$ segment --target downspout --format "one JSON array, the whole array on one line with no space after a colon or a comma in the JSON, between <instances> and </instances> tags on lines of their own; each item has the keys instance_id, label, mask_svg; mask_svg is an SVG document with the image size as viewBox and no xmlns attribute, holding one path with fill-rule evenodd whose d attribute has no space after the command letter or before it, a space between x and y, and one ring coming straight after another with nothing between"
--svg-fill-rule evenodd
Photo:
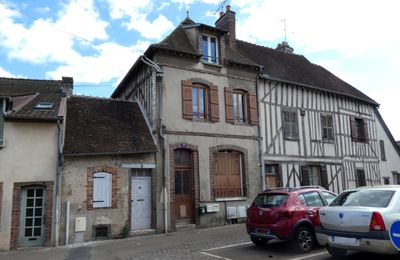
<instances>
[{"instance_id":1,"label":"downspout","mask_svg":"<svg viewBox=\"0 0 400 260\"><path fill-rule=\"evenodd\" d=\"M262 144L261 127L260 125L261 121L260 114L259 101L258 84L258 80L261 74L263 68L261 66L260 69L260 74L259 72L256 76L256 89L257 109L257 116L258 120L257 129L258 134L257 139L258 143L259 155L259 169L261 180L261 190L265 190L265 184L264 175L263 168L264 170L263 161Z\"/></svg>"},{"instance_id":2,"label":"downspout","mask_svg":"<svg viewBox=\"0 0 400 260\"><path fill-rule=\"evenodd\" d=\"M144 63L152 67L156 70L156 77L161 79L159 87L159 94L158 98L159 106L159 135L161 139L162 145L162 164L163 180L162 184L163 194L163 203L164 201L163 209L165 234L169 233L168 232L168 202L167 179L167 174L166 161L165 157L167 149L167 141L166 137L164 133L163 114L163 83L162 79L164 75L164 73L158 65L153 61L143 55L141 59Z\"/></svg>"},{"instance_id":3,"label":"downspout","mask_svg":"<svg viewBox=\"0 0 400 260\"><path fill-rule=\"evenodd\" d=\"M59 236L60 216L61 198L60 193L61 187L61 175L60 171L61 167L61 150L60 152L61 146L61 124L63 120L62 118L58 118L57 121L57 150L56 171L56 211L55 215L56 220L55 227L55 246L57 247L59 244Z\"/></svg>"}]
</instances>

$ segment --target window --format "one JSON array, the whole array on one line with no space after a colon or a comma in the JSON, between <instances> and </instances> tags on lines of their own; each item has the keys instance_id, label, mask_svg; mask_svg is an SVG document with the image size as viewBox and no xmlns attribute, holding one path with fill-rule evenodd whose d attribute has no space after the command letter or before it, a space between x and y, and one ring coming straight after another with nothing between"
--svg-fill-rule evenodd
<instances>
[{"instance_id":1,"label":"window","mask_svg":"<svg viewBox=\"0 0 400 260\"><path fill-rule=\"evenodd\" d=\"M371 190L366 189L366 190L355 191L351 192L345 192L340 194L334 201L331 206L352 206L371 207L375 207L384 208L388 206L395 192L396 191L390 190Z\"/></svg>"},{"instance_id":2,"label":"window","mask_svg":"<svg viewBox=\"0 0 400 260\"><path fill-rule=\"evenodd\" d=\"M356 183L357 187L364 186L366 186L366 178L364 170L360 169L357 169L356 172Z\"/></svg>"},{"instance_id":3,"label":"window","mask_svg":"<svg viewBox=\"0 0 400 260\"><path fill-rule=\"evenodd\" d=\"M208 118L208 108L206 104L208 104L207 99L207 90L205 87L199 86L193 86L192 89L192 93L193 119L197 120L201 119L203 120Z\"/></svg>"},{"instance_id":4,"label":"window","mask_svg":"<svg viewBox=\"0 0 400 260\"><path fill-rule=\"evenodd\" d=\"M318 192L306 192L308 193L303 193L299 195L299 197L302 202L304 203L305 200L307 206L324 206L323 200L321 198ZM303 197L304 198L300 198L302 195Z\"/></svg>"},{"instance_id":5,"label":"window","mask_svg":"<svg viewBox=\"0 0 400 260\"><path fill-rule=\"evenodd\" d=\"M202 40L202 61L205 62L214 64L218 64L218 49L217 38L212 36L207 35L203 35Z\"/></svg>"},{"instance_id":6,"label":"window","mask_svg":"<svg viewBox=\"0 0 400 260\"><path fill-rule=\"evenodd\" d=\"M280 206L285 203L288 197L288 195L284 194L261 194L257 196L253 203L254 206L257 207L265 208L270 207Z\"/></svg>"},{"instance_id":7,"label":"window","mask_svg":"<svg viewBox=\"0 0 400 260\"><path fill-rule=\"evenodd\" d=\"M265 164L265 170L264 168L265 176L265 187L268 188L280 187L279 174L279 165Z\"/></svg>"},{"instance_id":8,"label":"window","mask_svg":"<svg viewBox=\"0 0 400 260\"><path fill-rule=\"evenodd\" d=\"M386 157L385 150L384 141L382 140L379 141L380 147L381 157L381 161L386 161Z\"/></svg>"},{"instance_id":9,"label":"window","mask_svg":"<svg viewBox=\"0 0 400 260\"><path fill-rule=\"evenodd\" d=\"M297 111L293 110L284 110L283 113L283 128L284 138L287 139L298 139L298 128Z\"/></svg>"},{"instance_id":10,"label":"window","mask_svg":"<svg viewBox=\"0 0 400 260\"><path fill-rule=\"evenodd\" d=\"M112 193L112 176L110 173L102 172L98 172L93 175L93 208L104 208L111 207Z\"/></svg>"},{"instance_id":11,"label":"window","mask_svg":"<svg viewBox=\"0 0 400 260\"><path fill-rule=\"evenodd\" d=\"M332 115L321 115L321 119L322 135L322 139L332 141L334 140L333 121L333 119Z\"/></svg>"},{"instance_id":12,"label":"window","mask_svg":"<svg viewBox=\"0 0 400 260\"><path fill-rule=\"evenodd\" d=\"M359 142L368 142L368 126L367 122L363 119L359 118L353 118L355 117L351 118L351 133L352 141Z\"/></svg>"},{"instance_id":13,"label":"window","mask_svg":"<svg viewBox=\"0 0 400 260\"><path fill-rule=\"evenodd\" d=\"M182 115L184 119L201 121L205 121L218 122L219 120L218 90L217 86L210 84L211 85L206 85L202 83L194 83L190 80L183 80L182 83Z\"/></svg>"},{"instance_id":14,"label":"window","mask_svg":"<svg viewBox=\"0 0 400 260\"><path fill-rule=\"evenodd\" d=\"M256 125L258 124L257 111L257 98L255 93L249 92L243 90L230 88L225 88L225 102L226 122L234 124L249 124Z\"/></svg>"},{"instance_id":15,"label":"window","mask_svg":"<svg viewBox=\"0 0 400 260\"><path fill-rule=\"evenodd\" d=\"M241 153L235 151L229 150L222 150L214 153L215 160L214 167L214 173L213 180L214 184L213 188L214 192L214 197L218 198L246 196L244 189L245 178L243 172L243 165L242 161L243 157Z\"/></svg>"},{"instance_id":16,"label":"window","mask_svg":"<svg viewBox=\"0 0 400 260\"><path fill-rule=\"evenodd\" d=\"M335 200L337 196L335 194L329 193L331 192L322 191L321 193L325 200L327 201L328 205Z\"/></svg>"},{"instance_id":17,"label":"window","mask_svg":"<svg viewBox=\"0 0 400 260\"><path fill-rule=\"evenodd\" d=\"M326 166L302 166L301 169L301 185L303 186L316 185L321 186L327 189L328 189L329 184L328 183Z\"/></svg>"}]
</instances>

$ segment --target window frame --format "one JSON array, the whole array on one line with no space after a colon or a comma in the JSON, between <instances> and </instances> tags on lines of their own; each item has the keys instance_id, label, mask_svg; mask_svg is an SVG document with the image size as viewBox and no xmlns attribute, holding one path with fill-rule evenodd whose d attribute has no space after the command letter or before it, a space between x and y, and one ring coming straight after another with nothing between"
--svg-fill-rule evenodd
<instances>
[{"instance_id":1,"label":"window frame","mask_svg":"<svg viewBox=\"0 0 400 260\"><path fill-rule=\"evenodd\" d=\"M368 123L364 118L356 117L351 117L350 120L351 133L351 137L353 142L358 142L367 143L368 141Z\"/></svg>"},{"instance_id":2,"label":"window frame","mask_svg":"<svg viewBox=\"0 0 400 260\"><path fill-rule=\"evenodd\" d=\"M210 121L210 114L209 116L210 109L209 94L209 90L206 86L198 84L193 84L191 89L192 95L192 117L194 121ZM201 118L201 113L199 113L200 109L200 90L203 90L203 115ZM196 91L196 104L195 104L193 92L195 89ZM198 106L197 107L197 111L195 111L195 105Z\"/></svg>"},{"instance_id":3,"label":"window frame","mask_svg":"<svg viewBox=\"0 0 400 260\"><path fill-rule=\"evenodd\" d=\"M358 168L357 168L355 172L356 186L357 187L367 186L367 177L364 169Z\"/></svg>"},{"instance_id":4,"label":"window frame","mask_svg":"<svg viewBox=\"0 0 400 260\"><path fill-rule=\"evenodd\" d=\"M248 96L248 92L247 92L243 90L234 89L232 92L233 106L233 117L234 123L239 124L247 124L248 122L249 117L248 113L250 109L249 106ZM241 120L240 116L239 97L241 97L241 98L242 120ZM235 113L237 114L235 117Z\"/></svg>"},{"instance_id":5,"label":"window frame","mask_svg":"<svg viewBox=\"0 0 400 260\"><path fill-rule=\"evenodd\" d=\"M386 161L387 159L386 160L385 144L384 140L379 140L380 152L381 157L381 161Z\"/></svg>"},{"instance_id":6,"label":"window frame","mask_svg":"<svg viewBox=\"0 0 400 260\"><path fill-rule=\"evenodd\" d=\"M299 140L299 128L298 117L298 113L296 109L283 109L282 112L282 121L283 133L284 139L289 140ZM289 121L286 121L287 117L285 115L287 112L288 114Z\"/></svg>"},{"instance_id":7,"label":"window frame","mask_svg":"<svg viewBox=\"0 0 400 260\"><path fill-rule=\"evenodd\" d=\"M334 125L333 114L321 114L321 133L322 139L327 141L330 142L334 141L335 139L334 134L335 136ZM328 121L330 121L331 125L329 125ZM325 133L326 131L326 135L325 137Z\"/></svg>"},{"instance_id":8,"label":"window frame","mask_svg":"<svg viewBox=\"0 0 400 260\"><path fill-rule=\"evenodd\" d=\"M202 34L201 40L202 46L202 56L201 58L202 62L209 64L212 64L219 65L219 48L218 37L213 35L207 34ZM212 56L211 49L211 39L215 39L215 57ZM204 45L205 39L204 41L205 36L207 39L207 46L206 44L207 51L207 55L204 55ZM215 62L213 62L213 59L215 59Z\"/></svg>"},{"instance_id":9,"label":"window frame","mask_svg":"<svg viewBox=\"0 0 400 260\"><path fill-rule=\"evenodd\" d=\"M93 186L92 207L95 208L112 208L112 177L113 177L111 173L105 172L97 172L93 173ZM104 179L105 182L104 186L107 190L108 194L109 197L105 197L108 195L104 194L105 190L97 190L98 185L95 185L96 181L95 180L98 179ZM94 200L99 198L104 198L104 200L102 201L96 201ZM103 194L100 193L103 192Z\"/></svg>"}]
</instances>

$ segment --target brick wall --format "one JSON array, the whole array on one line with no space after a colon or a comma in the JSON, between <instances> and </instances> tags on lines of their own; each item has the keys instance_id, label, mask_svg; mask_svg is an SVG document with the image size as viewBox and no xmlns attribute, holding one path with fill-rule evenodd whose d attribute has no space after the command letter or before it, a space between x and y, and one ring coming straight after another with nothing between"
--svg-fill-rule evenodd
<instances>
[{"instance_id":1,"label":"brick wall","mask_svg":"<svg viewBox=\"0 0 400 260\"><path fill-rule=\"evenodd\" d=\"M88 211L93 209L93 175L98 172L103 172L110 173L112 176L112 195L111 208L117 208L118 206L118 200L117 196L118 192L118 168L106 165L102 165L100 166L88 167L87 170L87 183L86 188L87 194L87 198L86 202Z\"/></svg>"},{"instance_id":2,"label":"brick wall","mask_svg":"<svg viewBox=\"0 0 400 260\"><path fill-rule=\"evenodd\" d=\"M19 241L18 243L20 224L20 216L21 198L22 194L21 192L24 187L35 186L45 186L45 203L46 207L45 212L45 230L44 228L45 236L45 240L44 245L49 246L51 245L52 224L53 210L54 182L36 182L34 183L14 183L12 205L11 229L10 240L10 249L15 249L19 247Z\"/></svg>"}]
</instances>

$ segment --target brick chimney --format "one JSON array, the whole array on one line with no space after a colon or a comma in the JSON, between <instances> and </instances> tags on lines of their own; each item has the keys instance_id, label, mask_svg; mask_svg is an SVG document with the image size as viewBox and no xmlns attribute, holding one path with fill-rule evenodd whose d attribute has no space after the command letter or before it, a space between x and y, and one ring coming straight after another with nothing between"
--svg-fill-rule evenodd
<instances>
[{"instance_id":1,"label":"brick chimney","mask_svg":"<svg viewBox=\"0 0 400 260\"><path fill-rule=\"evenodd\" d=\"M216 28L222 29L228 31L228 35L226 37L226 44L235 50L236 46L236 23L235 12L231 11L231 6L227 4L226 9L226 13L220 12L220 16L218 20L215 23Z\"/></svg>"},{"instance_id":2,"label":"brick chimney","mask_svg":"<svg viewBox=\"0 0 400 260\"><path fill-rule=\"evenodd\" d=\"M71 77L62 77L61 86L62 92L66 94L67 96L68 97L73 95L73 78Z\"/></svg>"}]
</instances>

